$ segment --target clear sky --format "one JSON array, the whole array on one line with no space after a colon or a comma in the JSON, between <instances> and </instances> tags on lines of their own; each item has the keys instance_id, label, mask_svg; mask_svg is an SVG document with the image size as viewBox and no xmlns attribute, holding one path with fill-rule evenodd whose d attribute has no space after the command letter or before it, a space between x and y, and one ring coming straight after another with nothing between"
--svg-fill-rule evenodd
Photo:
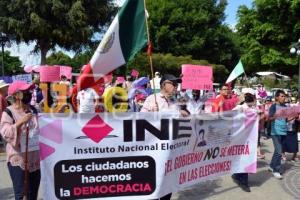
<instances>
[{"instance_id":1,"label":"clear sky","mask_svg":"<svg viewBox=\"0 0 300 200\"><path fill-rule=\"evenodd\" d=\"M237 21L236 16L237 11L239 6L244 5L248 6L246 7L251 7L253 0L228 0L228 4L225 11L226 17L225 22L230 25L234 27Z\"/></svg>"},{"instance_id":2,"label":"clear sky","mask_svg":"<svg viewBox=\"0 0 300 200\"><path fill-rule=\"evenodd\" d=\"M21 45L13 45L9 48L6 48L6 50L9 50L13 56L19 56L21 61L22 61L23 65L34 65L39 64L40 60L39 55L38 55L31 53L32 49L33 49L34 45L32 44L28 46L24 44L19 44ZM240 5L245 5L249 7L251 7L252 1L254 0L228 0L228 4L225 11L226 18L224 22L232 27L236 26L235 25L237 20L236 18L236 14L237 10ZM125 1L123 0L116 0L120 4ZM73 56L73 52L68 52L69 56Z\"/></svg>"}]
</instances>

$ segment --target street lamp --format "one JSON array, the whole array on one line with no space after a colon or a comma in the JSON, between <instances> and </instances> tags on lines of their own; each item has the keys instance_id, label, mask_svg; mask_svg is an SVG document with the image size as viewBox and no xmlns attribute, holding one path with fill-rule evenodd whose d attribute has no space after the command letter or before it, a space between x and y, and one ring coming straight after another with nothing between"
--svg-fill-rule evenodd
<instances>
[{"instance_id":1,"label":"street lamp","mask_svg":"<svg viewBox=\"0 0 300 200\"><path fill-rule=\"evenodd\" d=\"M9 38L5 35L7 34L1 33L0 36L0 41L2 49L2 66L1 64L2 72L2 78L4 75L4 48L6 43L9 42Z\"/></svg>"},{"instance_id":2,"label":"street lamp","mask_svg":"<svg viewBox=\"0 0 300 200\"><path fill-rule=\"evenodd\" d=\"M299 38L298 42L291 45L290 53L292 54L296 54L297 55L299 72L298 75L299 76L298 79L298 99L300 99L300 40Z\"/></svg>"}]
</instances>

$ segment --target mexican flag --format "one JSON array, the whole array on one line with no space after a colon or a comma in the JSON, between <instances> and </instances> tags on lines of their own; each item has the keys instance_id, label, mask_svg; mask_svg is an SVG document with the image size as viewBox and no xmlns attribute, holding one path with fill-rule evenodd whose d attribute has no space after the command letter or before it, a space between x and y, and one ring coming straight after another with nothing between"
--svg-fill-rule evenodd
<instances>
[{"instance_id":1,"label":"mexican flag","mask_svg":"<svg viewBox=\"0 0 300 200\"><path fill-rule=\"evenodd\" d=\"M226 81L226 83L228 83L234 80L242 74L245 73L243 65L240 59L238 63L239 64L237 64L231 73Z\"/></svg>"},{"instance_id":2,"label":"mexican flag","mask_svg":"<svg viewBox=\"0 0 300 200\"><path fill-rule=\"evenodd\" d=\"M143 0L127 0L122 7L108 29L103 38L96 51L92 57L90 61L84 68L82 73L77 80L77 84L78 90L81 90L90 87L95 84L103 77L110 72L123 65L127 63L137 53L146 45L147 41L147 35L145 13L145 6Z\"/></svg>"}]
</instances>

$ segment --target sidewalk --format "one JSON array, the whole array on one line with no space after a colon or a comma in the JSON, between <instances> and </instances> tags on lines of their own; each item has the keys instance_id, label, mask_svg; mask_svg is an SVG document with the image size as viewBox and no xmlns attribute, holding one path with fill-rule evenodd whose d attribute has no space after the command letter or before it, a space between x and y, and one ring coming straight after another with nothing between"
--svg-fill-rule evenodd
<instances>
[{"instance_id":1,"label":"sidewalk","mask_svg":"<svg viewBox=\"0 0 300 200\"><path fill-rule=\"evenodd\" d=\"M300 163L295 165L289 162L286 162L285 167L284 180L279 180L275 179L270 172L267 171L268 164L271 158L273 149L271 139L267 140L262 140L263 147L262 148L266 155L266 160L258 160L258 170L256 174L249 174L249 184L251 188L251 192L247 193L243 191L232 181L231 176L225 176L218 179L207 181L186 189L172 196L172 200L199 200L203 199L212 200L254 200L266 199L279 200L287 200L300 199ZM5 160L5 155L0 155L0 200L12 200L14 199L12 187ZM43 196L40 192L39 197Z\"/></svg>"}]
</instances>

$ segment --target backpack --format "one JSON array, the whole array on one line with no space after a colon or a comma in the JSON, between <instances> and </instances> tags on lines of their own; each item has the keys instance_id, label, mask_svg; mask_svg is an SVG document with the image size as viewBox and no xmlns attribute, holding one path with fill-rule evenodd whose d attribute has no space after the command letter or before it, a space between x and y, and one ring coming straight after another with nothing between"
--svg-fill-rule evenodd
<instances>
[{"instance_id":1,"label":"backpack","mask_svg":"<svg viewBox=\"0 0 300 200\"><path fill-rule=\"evenodd\" d=\"M6 112L11 118L13 121L13 125L15 122L15 120L11 111L9 108L5 108L4 112ZM37 109L33 106L32 105L28 105L30 106L30 109L34 115L37 115L38 113Z\"/></svg>"}]
</instances>

